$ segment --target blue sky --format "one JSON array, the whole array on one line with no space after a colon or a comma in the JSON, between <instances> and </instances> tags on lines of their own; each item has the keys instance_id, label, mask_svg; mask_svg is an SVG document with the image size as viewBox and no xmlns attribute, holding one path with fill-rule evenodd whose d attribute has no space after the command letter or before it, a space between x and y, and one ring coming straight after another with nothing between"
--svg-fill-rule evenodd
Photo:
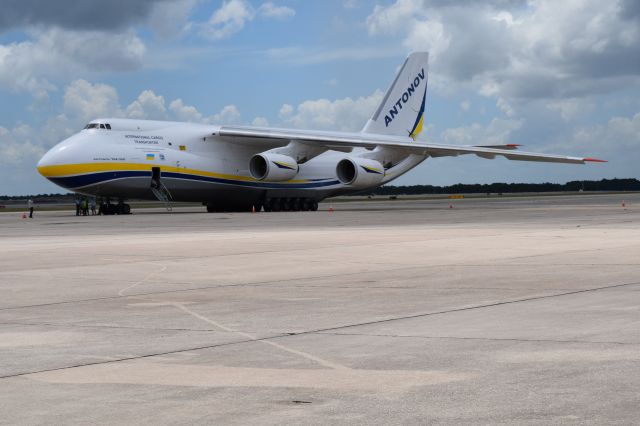
<instances>
[{"instance_id":1,"label":"blue sky","mask_svg":"<svg viewBox=\"0 0 640 426\"><path fill-rule=\"evenodd\" d=\"M421 138L432 142L462 144L518 143L526 150L606 158L610 163L582 166L511 162L501 159L489 161L473 157L431 159L398 180L396 184L442 184L486 182L536 182L640 176L638 165L640 158L640 3L633 0L489 1L400 0L374 1L150 0L76 1L6 0L0 24L0 194L25 194L63 191L36 174L35 163L48 148L82 128L92 117L109 116L358 131L369 117L405 56L412 50L429 50L431 57L426 129Z\"/></svg>"}]
</instances>

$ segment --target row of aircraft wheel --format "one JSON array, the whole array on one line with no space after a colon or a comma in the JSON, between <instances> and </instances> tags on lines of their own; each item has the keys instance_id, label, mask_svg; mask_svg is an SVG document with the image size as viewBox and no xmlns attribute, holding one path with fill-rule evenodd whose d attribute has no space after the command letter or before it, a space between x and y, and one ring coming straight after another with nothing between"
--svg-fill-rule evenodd
<instances>
[{"instance_id":1,"label":"row of aircraft wheel","mask_svg":"<svg viewBox=\"0 0 640 426\"><path fill-rule=\"evenodd\" d=\"M252 211L255 209L256 212L264 211L265 212L296 211L318 211L318 201L312 198L294 197L276 197L263 200L253 205L247 204L208 203L206 206L208 212Z\"/></svg>"}]
</instances>

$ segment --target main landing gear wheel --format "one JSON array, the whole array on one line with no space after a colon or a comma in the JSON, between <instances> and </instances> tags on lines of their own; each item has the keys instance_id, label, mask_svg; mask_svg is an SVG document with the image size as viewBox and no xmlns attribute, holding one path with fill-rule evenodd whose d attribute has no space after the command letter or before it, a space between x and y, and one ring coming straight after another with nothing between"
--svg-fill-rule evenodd
<instances>
[{"instance_id":1,"label":"main landing gear wheel","mask_svg":"<svg viewBox=\"0 0 640 426\"><path fill-rule=\"evenodd\" d=\"M294 211L318 211L318 202L314 199L302 197L301 198L295 197L290 198L284 197L275 197L273 198L267 198L255 204L235 204L223 205L216 203L207 203L206 208L208 213L219 212L245 212L252 211L255 207L255 212L259 212L263 210L267 212Z\"/></svg>"}]
</instances>

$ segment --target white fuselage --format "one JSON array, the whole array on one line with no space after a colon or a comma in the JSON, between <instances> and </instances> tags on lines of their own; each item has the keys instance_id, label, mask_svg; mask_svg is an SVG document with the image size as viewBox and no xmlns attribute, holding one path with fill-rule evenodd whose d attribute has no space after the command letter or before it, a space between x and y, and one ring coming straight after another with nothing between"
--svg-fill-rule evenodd
<instances>
[{"instance_id":1,"label":"white fuselage","mask_svg":"<svg viewBox=\"0 0 640 426\"><path fill-rule=\"evenodd\" d=\"M275 197L306 198L318 201L332 195L363 191L369 188L354 188L339 181L336 175L336 165L340 160L368 150L356 148L350 153L328 150L301 164L294 178L280 182L268 182L256 179L249 172L249 160L259 151L254 144L245 144L236 140L231 141L219 136L217 126L188 123L119 119L94 120L93 124L109 124L110 129L97 127L83 130L53 147L39 162L38 169L41 174L60 186L76 192L106 197L145 199L155 199L150 183L153 177L160 177L173 201L196 201L206 203L229 202L251 202ZM424 160L424 156L411 155L388 172L374 187L398 177Z\"/></svg>"}]
</instances>

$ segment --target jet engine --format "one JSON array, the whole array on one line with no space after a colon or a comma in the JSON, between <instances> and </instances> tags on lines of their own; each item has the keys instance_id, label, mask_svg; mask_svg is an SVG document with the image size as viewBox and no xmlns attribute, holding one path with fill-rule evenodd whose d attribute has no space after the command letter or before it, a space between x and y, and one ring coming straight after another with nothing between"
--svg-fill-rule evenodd
<instances>
[{"instance_id":1,"label":"jet engine","mask_svg":"<svg viewBox=\"0 0 640 426\"><path fill-rule=\"evenodd\" d=\"M337 163L336 172L339 181L344 184L356 188L364 188L377 185L383 180L385 173L382 164L374 160L363 158L345 158Z\"/></svg>"},{"instance_id":2,"label":"jet engine","mask_svg":"<svg viewBox=\"0 0 640 426\"><path fill-rule=\"evenodd\" d=\"M285 155L265 152L254 155L251 159L249 165L249 171L253 178L260 180L271 182L287 181L293 178L298 173L299 167L296 161L292 158Z\"/></svg>"}]
</instances>

